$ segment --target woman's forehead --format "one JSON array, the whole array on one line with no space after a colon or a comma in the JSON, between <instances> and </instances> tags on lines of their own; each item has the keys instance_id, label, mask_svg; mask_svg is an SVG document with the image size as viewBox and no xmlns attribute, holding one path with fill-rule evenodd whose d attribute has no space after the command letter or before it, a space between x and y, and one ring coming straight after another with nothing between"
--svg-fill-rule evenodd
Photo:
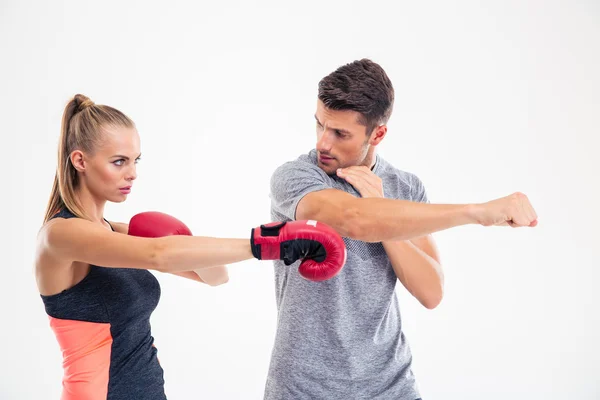
<instances>
[{"instance_id":1,"label":"woman's forehead","mask_svg":"<svg viewBox=\"0 0 600 400\"><path fill-rule=\"evenodd\" d=\"M103 137L102 150L109 152L120 151L118 152L139 153L140 143L140 139L137 131L135 128L113 127L103 128Z\"/></svg>"}]
</instances>

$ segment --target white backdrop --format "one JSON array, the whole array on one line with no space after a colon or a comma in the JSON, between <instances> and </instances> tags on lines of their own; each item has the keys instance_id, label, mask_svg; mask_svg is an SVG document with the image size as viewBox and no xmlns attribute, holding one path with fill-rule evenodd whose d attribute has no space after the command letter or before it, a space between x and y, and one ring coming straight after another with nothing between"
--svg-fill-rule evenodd
<instances>
[{"instance_id":1,"label":"white backdrop","mask_svg":"<svg viewBox=\"0 0 600 400\"><path fill-rule=\"evenodd\" d=\"M134 189L127 203L107 206L106 218L125 221L139 211L160 210L184 220L196 234L248 238L251 228L269 220L269 176L278 165L310 150L315 145L314 116L318 80L340 65L367 56L385 67L396 89L395 111L379 153L399 168L414 172L424 181L432 202L459 203L484 201L521 191L528 194L540 217L536 229L461 227L436 234L446 275L446 296L438 309L427 311L399 287L404 326L414 354L414 368L424 400L600 399L600 318L597 285L600 263L593 251L600 217L598 209L600 106L600 6L594 1L424 2L250 2L63 2L1 0L0 5L0 103L2 142L3 271L0 289L2 361L0 365L0 399L55 399L60 395L61 355L36 289L33 273L34 245L54 176L61 113L66 102L74 93L84 93L97 103L115 106L135 119L142 139L142 159ZM163 290L161 301L151 320L170 399L261 399L274 337L276 318L272 264L250 261L230 266L230 283L215 289L157 272Z\"/></svg>"}]
</instances>

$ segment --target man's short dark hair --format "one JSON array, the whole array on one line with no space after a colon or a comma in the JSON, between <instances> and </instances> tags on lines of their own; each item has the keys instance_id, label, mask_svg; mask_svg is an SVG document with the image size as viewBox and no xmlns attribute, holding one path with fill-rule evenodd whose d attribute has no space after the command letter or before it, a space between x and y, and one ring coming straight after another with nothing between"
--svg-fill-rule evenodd
<instances>
[{"instance_id":1,"label":"man's short dark hair","mask_svg":"<svg viewBox=\"0 0 600 400\"><path fill-rule=\"evenodd\" d=\"M361 117L358 122L366 126L368 135L377 125L387 123L393 109L394 91L391 81L381 66L368 59L362 59L342 66L321 80L318 87L318 97L326 107L332 110L351 110L360 113Z\"/></svg>"}]
</instances>

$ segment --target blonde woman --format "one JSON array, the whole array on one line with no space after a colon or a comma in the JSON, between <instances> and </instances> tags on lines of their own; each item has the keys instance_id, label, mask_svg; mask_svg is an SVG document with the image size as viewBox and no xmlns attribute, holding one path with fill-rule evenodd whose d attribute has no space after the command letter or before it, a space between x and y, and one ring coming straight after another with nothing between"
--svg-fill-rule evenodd
<instances>
[{"instance_id":1,"label":"blonde woman","mask_svg":"<svg viewBox=\"0 0 600 400\"><path fill-rule=\"evenodd\" d=\"M265 260L284 260L287 266L303 258L299 268L300 275L312 281L332 278L345 263L345 246L340 236L327 226L315 221L299 221L267 224L251 230L250 238L232 239L193 236L182 222L165 214L154 212L137 214L129 224L110 222L104 218L104 208L107 201L119 203L125 201L136 178L136 164L140 156L140 140L134 122L120 111L105 105L97 105L84 95L76 95L65 107L59 144L57 172L43 225L39 233L35 269L38 288L53 330L62 351L64 372L62 399L165 399L163 371L159 363L149 321L160 297L159 282L149 270L171 273L214 285L227 282L227 269L222 265L255 258Z\"/></svg>"}]
</instances>

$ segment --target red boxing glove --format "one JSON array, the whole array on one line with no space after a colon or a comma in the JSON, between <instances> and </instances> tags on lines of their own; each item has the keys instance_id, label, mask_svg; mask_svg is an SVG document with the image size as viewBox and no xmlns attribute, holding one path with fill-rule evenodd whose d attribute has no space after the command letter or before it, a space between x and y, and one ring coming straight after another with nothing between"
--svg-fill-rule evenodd
<instances>
[{"instance_id":1,"label":"red boxing glove","mask_svg":"<svg viewBox=\"0 0 600 400\"><path fill-rule=\"evenodd\" d=\"M251 238L251 246L253 255L260 260L283 260L286 265L290 265L298 260L303 259L299 267L299 272L302 277L312 281L322 281L332 278L341 270L346 260L346 249L344 241L334 229L325 224L311 220L300 220L302 221L274 222L252 229Z\"/></svg>"},{"instance_id":2,"label":"red boxing glove","mask_svg":"<svg viewBox=\"0 0 600 400\"><path fill-rule=\"evenodd\" d=\"M129 223L128 235L152 238L175 235L192 235L191 231L184 223L169 215L158 212L143 212L132 217Z\"/></svg>"}]
</instances>

